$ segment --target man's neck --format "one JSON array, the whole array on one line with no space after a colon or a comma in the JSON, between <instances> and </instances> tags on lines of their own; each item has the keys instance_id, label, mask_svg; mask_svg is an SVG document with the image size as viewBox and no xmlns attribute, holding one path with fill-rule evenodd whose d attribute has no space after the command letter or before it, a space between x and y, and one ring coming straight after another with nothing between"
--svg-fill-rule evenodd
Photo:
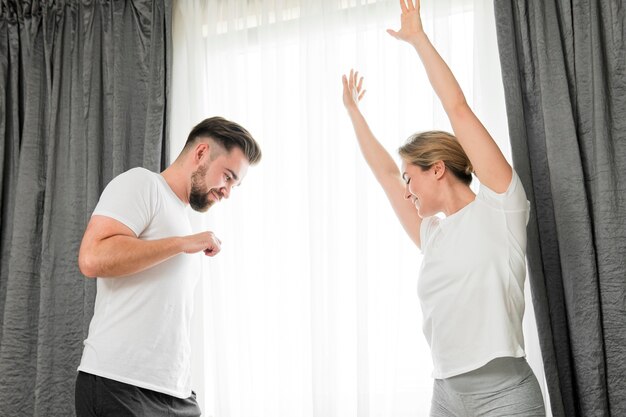
<instances>
[{"instance_id":1,"label":"man's neck","mask_svg":"<svg viewBox=\"0 0 626 417\"><path fill-rule=\"evenodd\" d=\"M175 162L162 172L161 174L167 183L180 200L187 204L189 203L190 183L189 176L184 169Z\"/></svg>"}]
</instances>

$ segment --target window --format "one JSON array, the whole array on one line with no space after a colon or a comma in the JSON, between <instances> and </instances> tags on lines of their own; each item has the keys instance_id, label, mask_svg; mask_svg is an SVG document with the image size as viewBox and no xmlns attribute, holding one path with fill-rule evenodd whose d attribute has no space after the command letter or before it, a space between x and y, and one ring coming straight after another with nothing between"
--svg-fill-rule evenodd
<instances>
[{"instance_id":1,"label":"window","mask_svg":"<svg viewBox=\"0 0 626 417\"><path fill-rule=\"evenodd\" d=\"M413 49L389 36L384 29L399 27L397 1L360 0L211 2L177 1L174 10L174 43L172 155L178 154L191 127L204 118L218 114L241 123L259 140L264 154L261 164L250 169L242 187L235 189L230 199L212 208L206 219L196 218L197 225L214 231L224 244L218 257L206 260L196 307L199 312L196 363L202 363L195 385L207 416L221 417L278 416L427 416L432 388L430 354L421 330L421 315L416 289L421 256L401 228L379 186L363 161L341 99L341 75L354 67L364 75L367 92L361 105L374 133L395 158L397 148L414 131L451 128ZM505 112L491 4L485 1L453 0L446 2L425 2L422 8L426 30L459 79L469 102L504 150L509 155Z\"/></svg>"}]
</instances>

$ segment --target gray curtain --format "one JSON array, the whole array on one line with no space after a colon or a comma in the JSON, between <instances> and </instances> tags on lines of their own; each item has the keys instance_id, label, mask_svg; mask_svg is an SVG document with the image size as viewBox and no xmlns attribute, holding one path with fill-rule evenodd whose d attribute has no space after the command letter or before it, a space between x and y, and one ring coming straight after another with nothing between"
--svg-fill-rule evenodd
<instances>
[{"instance_id":1,"label":"gray curtain","mask_svg":"<svg viewBox=\"0 0 626 417\"><path fill-rule=\"evenodd\" d=\"M167 0L124 1L92 0L0 0L0 255L0 416L74 416L74 381L93 307L96 281L84 279L77 268L77 253L84 228L104 186L114 176L134 166L142 166L156 171L165 166L171 45L171 6Z\"/></svg>"},{"instance_id":2,"label":"gray curtain","mask_svg":"<svg viewBox=\"0 0 626 417\"><path fill-rule=\"evenodd\" d=\"M528 262L540 339L554 416L626 416L626 6L622 0L495 0L498 39L514 162L531 200L532 215L529 227Z\"/></svg>"}]
</instances>

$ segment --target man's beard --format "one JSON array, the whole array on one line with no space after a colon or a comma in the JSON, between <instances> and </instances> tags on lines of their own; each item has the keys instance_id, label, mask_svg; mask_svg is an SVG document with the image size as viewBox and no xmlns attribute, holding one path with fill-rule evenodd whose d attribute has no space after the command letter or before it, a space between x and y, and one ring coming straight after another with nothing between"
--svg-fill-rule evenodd
<instances>
[{"instance_id":1,"label":"man's beard","mask_svg":"<svg viewBox=\"0 0 626 417\"><path fill-rule=\"evenodd\" d=\"M206 212L215 202L209 199L209 195L213 189L208 189L203 182L204 177L208 168L209 164L208 162L204 165L200 166L197 170L192 173L191 180L191 190L189 198L189 202L192 209L199 212Z\"/></svg>"}]
</instances>

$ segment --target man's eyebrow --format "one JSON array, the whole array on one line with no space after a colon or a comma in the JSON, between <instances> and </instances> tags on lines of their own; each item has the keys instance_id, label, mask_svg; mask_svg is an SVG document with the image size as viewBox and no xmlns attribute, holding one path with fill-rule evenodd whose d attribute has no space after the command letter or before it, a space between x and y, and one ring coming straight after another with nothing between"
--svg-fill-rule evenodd
<instances>
[{"instance_id":1,"label":"man's eyebrow","mask_svg":"<svg viewBox=\"0 0 626 417\"><path fill-rule=\"evenodd\" d=\"M235 180L238 180L239 179L237 175L236 176L235 172L228 168L225 169L230 173L231 177Z\"/></svg>"}]
</instances>

